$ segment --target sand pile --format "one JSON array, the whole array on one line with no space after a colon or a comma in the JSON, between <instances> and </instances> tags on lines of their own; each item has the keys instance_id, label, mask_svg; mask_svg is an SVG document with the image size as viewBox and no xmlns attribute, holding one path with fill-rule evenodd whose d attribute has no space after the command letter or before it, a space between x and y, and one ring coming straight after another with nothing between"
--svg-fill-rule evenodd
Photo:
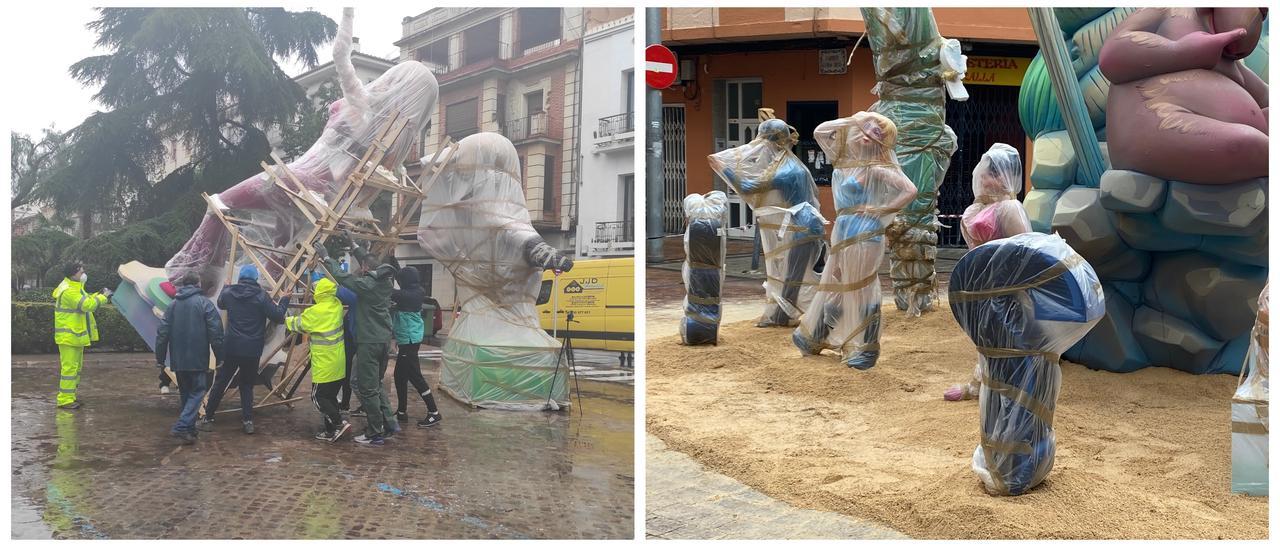
<instances>
[{"instance_id":1,"label":"sand pile","mask_svg":"<svg viewBox=\"0 0 1280 548\"><path fill-rule=\"evenodd\" d=\"M1020 498L986 496L969 466L979 427L976 402L944 402L942 390L969 375L978 355L943 304L943 309L916 322L886 305L881 358L876 368L861 373L838 364L836 356L801 357L790 343L790 329L760 329L745 321L722 326L720 347L682 347L673 335L650 339L646 363L648 431L709 467L793 505L873 519L917 538L1267 538L1267 499L1230 494L1229 400L1237 380L1227 375L1195 376L1159 367L1125 375L1094 371L1075 364L1063 363L1063 387L1055 418L1058 443L1056 466L1042 485Z\"/></svg>"}]
</instances>

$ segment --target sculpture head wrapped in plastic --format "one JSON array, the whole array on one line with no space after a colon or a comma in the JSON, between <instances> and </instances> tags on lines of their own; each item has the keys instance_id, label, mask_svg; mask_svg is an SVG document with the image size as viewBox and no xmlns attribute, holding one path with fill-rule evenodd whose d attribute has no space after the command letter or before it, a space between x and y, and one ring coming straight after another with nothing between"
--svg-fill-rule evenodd
<instances>
[{"instance_id":1,"label":"sculpture head wrapped in plastic","mask_svg":"<svg viewBox=\"0 0 1280 548\"><path fill-rule=\"evenodd\" d=\"M477 406L521 410L539 410L548 399L561 406L568 403L565 369L557 366L561 344L542 330L535 306L544 268L570 269L573 263L546 244L531 225L516 149L507 138L495 133L480 133L461 139L441 178L428 190L418 229L418 242L430 256L442 262L456 280L459 315L452 327L444 351L441 386L459 400Z\"/></svg>"},{"instance_id":2,"label":"sculpture head wrapped in plastic","mask_svg":"<svg viewBox=\"0 0 1280 548\"><path fill-rule=\"evenodd\" d=\"M684 306L685 316L681 322L679 329L684 345L717 344L721 312L720 296L725 274L724 270L727 238L724 226L728 216L728 198L722 191L711 191L705 195L689 194L682 204L688 223L684 237L685 261L681 268L686 291Z\"/></svg>"},{"instance_id":3,"label":"sculpture head wrapped in plastic","mask_svg":"<svg viewBox=\"0 0 1280 548\"><path fill-rule=\"evenodd\" d=\"M980 355L982 384L979 395L981 441L973 454L972 467L990 494L1019 495L1039 484L1052 468L1055 451L1053 416L1061 381L1059 355L1082 338L1100 320L1106 309L1101 285L1093 268L1058 236L1031 232L983 244L966 253L957 264L950 278L949 301L956 320L976 344Z\"/></svg>"},{"instance_id":4,"label":"sculpture head wrapped in plastic","mask_svg":"<svg viewBox=\"0 0 1280 548\"><path fill-rule=\"evenodd\" d=\"M974 202L964 212L961 219L961 232L968 246L972 248L989 241L1031 231L1029 219L1017 196L1023 186L1022 163L1018 150L1005 143L996 143L983 155L972 176L972 187Z\"/></svg>"},{"instance_id":5,"label":"sculpture head wrapped in plastic","mask_svg":"<svg viewBox=\"0 0 1280 548\"><path fill-rule=\"evenodd\" d=\"M334 196L387 123L396 115L405 120L405 126L383 155L380 166L389 170L398 170L408 156L437 102L439 85L426 65L416 61L401 62L368 84L361 83L351 62L353 11L346 8L334 46L334 63L343 97L331 105L329 118L319 139L302 155L287 164L288 169L309 192L325 201ZM214 206L234 211L238 217L251 219L255 225L244 229L246 237L261 242L273 242L277 248L291 249L294 243L311 244L292 241L313 224L297 208L286 193L275 187L266 173L259 173L214 196ZM229 233L211 211L187 243L165 266L167 276L172 280L189 271L199 271L206 294L212 294L223 281L230 244ZM348 216L368 215L367 211L353 210Z\"/></svg>"},{"instance_id":6,"label":"sculpture head wrapped in plastic","mask_svg":"<svg viewBox=\"0 0 1280 548\"><path fill-rule=\"evenodd\" d=\"M916 188L903 173L894 151L897 129L891 119L875 113L859 112L853 116L825 122L815 129L814 138L833 163L832 190L838 215L831 236L831 250L814 298L793 335L793 342L804 354L816 354L825 349L838 350L845 365L860 369L873 367L879 355L879 339L881 294L878 273L885 251L885 230L898 212L916 197Z\"/></svg>"},{"instance_id":7,"label":"sculpture head wrapped in plastic","mask_svg":"<svg viewBox=\"0 0 1280 548\"><path fill-rule=\"evenodd\" d=\"M824 223L819 210L816 185L808 169L790 150L798 138L796 131L780 119L767 119L760 124L756 136L751 142L709 156L708 161L714 173L739 195L753 210L756 225L760 231L766 271L766 310L758 323L761 327L779 325L793 325L811 298L816 278L813 269L821 250Z\"/></svg>"}]
</instances>

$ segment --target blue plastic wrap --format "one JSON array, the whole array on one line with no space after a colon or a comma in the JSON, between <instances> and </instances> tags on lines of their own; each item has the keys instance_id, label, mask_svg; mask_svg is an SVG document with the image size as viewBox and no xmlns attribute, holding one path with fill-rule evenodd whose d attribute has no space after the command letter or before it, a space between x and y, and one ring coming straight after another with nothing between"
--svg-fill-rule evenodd
<instances>
[{"instance_id":1,"label":"blue plastic wrap","mask_svg":"<svg viewBox=\"0 0 1280 548\"><path fill-rule=\"evenodd\" d=\"M682 271L686 292L684 303L685 316L680 326L682 340L686 345L716 344L721 316L721 289L724 279L724 269L726 250L726 235L724 227L728 213L728 198L722 191L713 191L705 195L691 194L684 199L684 209L688 222L684 240L685 258Z\"/></svg>"},{"instance_id":2,"label":"blue plastic wrap","mask_svg":"<svg viewBox=\"0 0 1280 548\"><path fill-rule=\"evenodd\" d=\"M981 440L973 455L972 467L990 494L1019 495L1038 485L1052 468L1055 451L1053 416L1061 381L1059 356L1089 331L1105 313L1104 291L1093 268L1058 236L1028 233L979 245L960 259L951 275L949 295L951 309L958 322L978 347L982 371L979 398Z\"/></svg>"}]
</instances>

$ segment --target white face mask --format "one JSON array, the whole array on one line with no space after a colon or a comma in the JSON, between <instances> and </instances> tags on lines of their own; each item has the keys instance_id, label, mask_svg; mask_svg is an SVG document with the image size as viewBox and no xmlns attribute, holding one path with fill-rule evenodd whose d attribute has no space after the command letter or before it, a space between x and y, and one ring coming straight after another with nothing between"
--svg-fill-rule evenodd
<instances>
[{"instance_id":1,"label":"white face mask","mask_svg":"<svg viewBox=\"0 0 1280 548\"><path fill-rule=\"evenodd\" d=\"M87 280L87 273L82 272L78 278L78 279L81 283L85 283Z\"/></svg>"}]
</instances>

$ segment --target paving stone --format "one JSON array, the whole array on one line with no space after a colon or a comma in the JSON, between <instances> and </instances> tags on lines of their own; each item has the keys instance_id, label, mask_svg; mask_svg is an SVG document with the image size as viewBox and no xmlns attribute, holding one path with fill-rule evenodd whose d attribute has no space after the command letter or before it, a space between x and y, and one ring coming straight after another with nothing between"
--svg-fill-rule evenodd
<instances>
[{"instance_id":1,"label":"paving stone","mask_svg":"<svg viewBox=\"0 0 1280 548\"><path fill-rule=\"evenodd\" d=\"M202 434L194 446L179 446L166 432L177 416L178 395L158 395L150 360L144 355L97 355L82 374L80 395L87 405L77 412L55 411L50 402L58 373L57 356L24 357L11 369L14 412L12 419L12 491L15 504L30 506L38 520L14 521L13 538L375 539L552 538L628 539L634 537L634 395L631 386L582 380L582 411L519 413L469 409L447 397L436 398L445 420L432 429L417 429L412 423L380 448L356 446L350 436L332 445L311 439L321 419L308 401L256 411L254 436L241 434L235 415L218 416L215 432ZM421 400L410 401L408 410L415 421L426 413ZM427 382L436 386L438 365L423 362ZM234 391L224 399L224 408L239 406ZM309 382L298 393L309 398Z\"/></svg>"}]
</instances>

